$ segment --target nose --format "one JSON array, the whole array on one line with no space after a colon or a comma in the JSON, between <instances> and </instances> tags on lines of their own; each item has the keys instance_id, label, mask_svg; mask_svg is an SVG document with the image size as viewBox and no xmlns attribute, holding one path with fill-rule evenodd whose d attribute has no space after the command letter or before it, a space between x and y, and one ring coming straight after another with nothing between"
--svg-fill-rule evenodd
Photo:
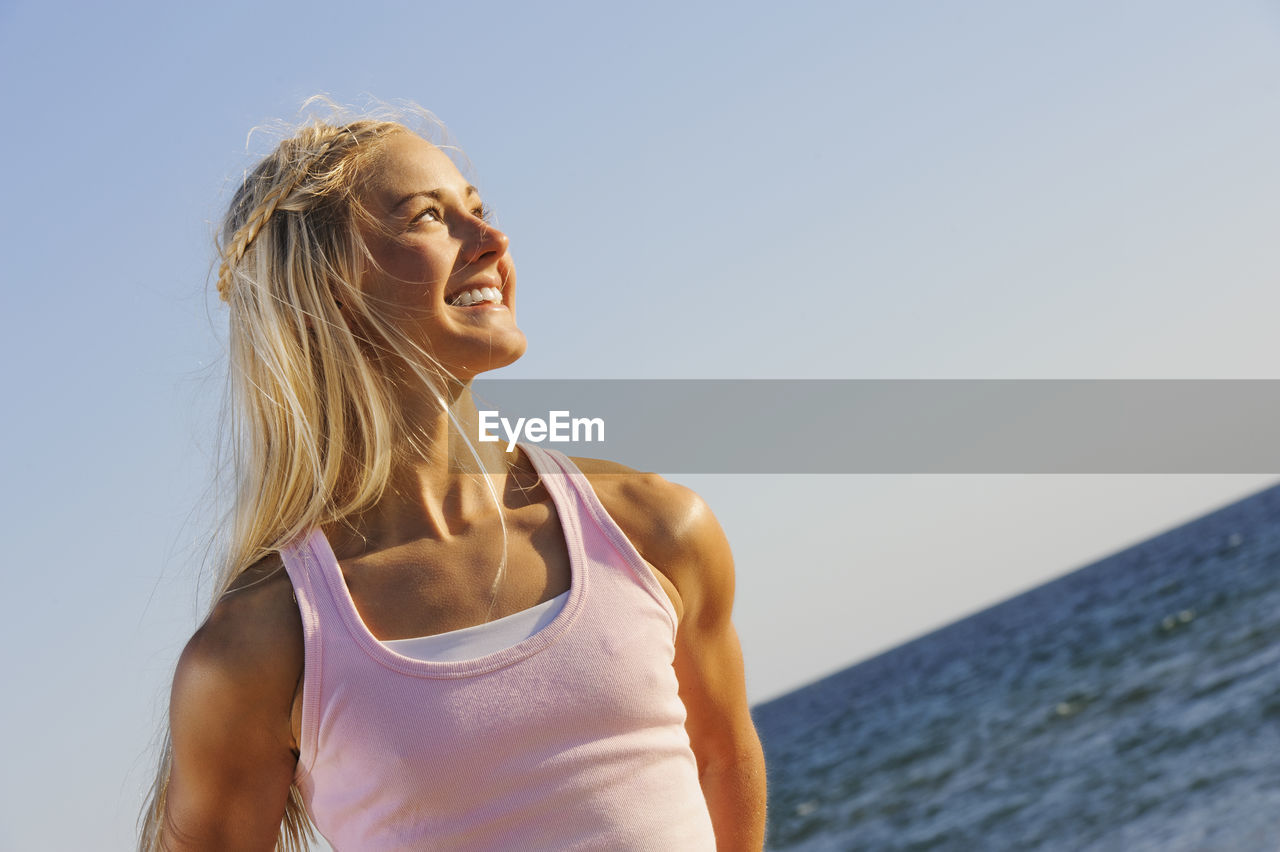
<instances>
[{"instance_id":1,"label":"nose","mask_svg":"<svg viewBox=\"0 0 1280 852\"><path fill-rule=\"evenodd\" d=\"M499 258L506 253L509 243L509 239L505 233L486 220L476 217L474 221L474 232L468 236L468 248L466 260L470 263L480 262L491 256L494 259Z\"/></svg>"}]
</instances>

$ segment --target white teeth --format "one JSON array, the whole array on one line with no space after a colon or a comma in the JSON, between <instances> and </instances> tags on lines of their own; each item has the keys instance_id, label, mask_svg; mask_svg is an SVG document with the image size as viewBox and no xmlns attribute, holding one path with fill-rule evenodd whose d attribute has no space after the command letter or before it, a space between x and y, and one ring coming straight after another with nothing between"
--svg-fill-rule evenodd
<instances>
[{"instance_id":1,"label":"white teeth","mask_svg":"<svg viewBox=\"0 0 1280 852\"><path fill-rule=\"evenodd\" d=\"M484 302L492 302L496 304L501 304L501 291L493 287L485 287L465 291L452 299L450 305L466 307Z\"/></svg>"}]
</instances>

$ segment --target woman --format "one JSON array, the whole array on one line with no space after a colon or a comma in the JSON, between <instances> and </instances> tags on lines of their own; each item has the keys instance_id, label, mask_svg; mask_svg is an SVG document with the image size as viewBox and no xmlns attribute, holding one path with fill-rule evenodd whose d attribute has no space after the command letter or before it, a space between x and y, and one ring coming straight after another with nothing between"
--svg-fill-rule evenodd
<instances>
[{"instance_id":1,"label":"woman","mask_svg":"<svg viewBox=\"0 0 1280 852\"><path fill-rule=\"evenodd\" d=\"M169 746L146 818L143 849L300 849L310 816L336 849L760 849L764 830L764 759L746 704L740 648L730 620L734 575L727 541L698 496L655 475L528 447L508 455L503 444L479 443L471 380L520 358L527 342L515 322L515 275L506 237L491 224L478 194L441 150L398 122L366 119L310 123L259 164L237 193L225 224L218 292L230 304L233 417L238 489L227 569L212 611L179 658L171 701Z\"/></svg>"}]
</instances>

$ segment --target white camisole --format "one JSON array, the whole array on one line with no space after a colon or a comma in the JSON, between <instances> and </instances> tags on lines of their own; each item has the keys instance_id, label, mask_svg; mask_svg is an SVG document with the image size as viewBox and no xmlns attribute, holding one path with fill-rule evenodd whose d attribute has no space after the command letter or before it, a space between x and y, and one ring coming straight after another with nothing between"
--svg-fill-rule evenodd
<instances>
[{"instance_id":1,"label":"white camisole","mask_svg":"<svg viewBox=\"0 0 1280 852\"><path fill-rule=\"evenodd\" d=\"M422 661L450 662L478 658L512 647L533 636L556 618L570 596L567 591L551 599L524 610L490 622L439 634L395 640L383 640L382 644L399 655Z\"/></svg>"}]
</instances>

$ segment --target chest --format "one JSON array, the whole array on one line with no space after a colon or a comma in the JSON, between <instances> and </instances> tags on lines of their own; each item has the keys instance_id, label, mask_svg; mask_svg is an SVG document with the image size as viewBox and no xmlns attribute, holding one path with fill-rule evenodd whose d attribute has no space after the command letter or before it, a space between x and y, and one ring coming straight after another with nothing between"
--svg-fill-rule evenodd
<instances>
[{"instance_id":1,"label":"chest","mask_svg":"<svg viewBox=\"0 0 1280 852\"><path fill-rule=\"evenodd\" d=\"M541 502L507 518L505 531L497 521L473 527L447 539L423 538L371 556L343 562L341 570L353 603L369 631L380 640L427 636L473 626L520 612L569 590L572 573L569 553L554 506Z\"/></svg>"}]
</instances>

